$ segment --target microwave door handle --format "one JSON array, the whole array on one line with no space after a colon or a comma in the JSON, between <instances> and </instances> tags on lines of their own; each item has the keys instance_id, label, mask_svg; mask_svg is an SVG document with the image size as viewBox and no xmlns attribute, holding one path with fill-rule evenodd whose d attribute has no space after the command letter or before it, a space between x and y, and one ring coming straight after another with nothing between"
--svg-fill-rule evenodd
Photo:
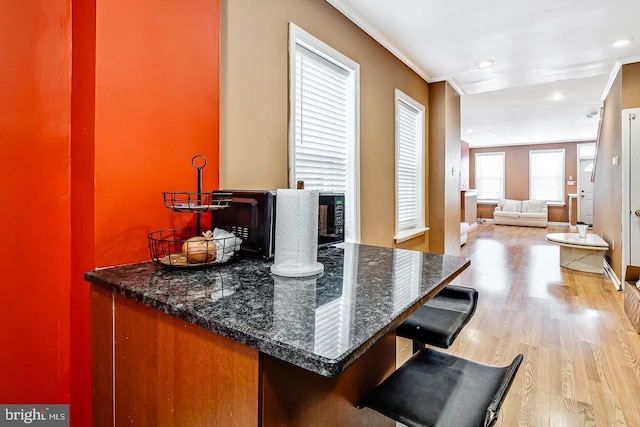
<instances>
[{"instance_id":1,"label":"microwave door handle","mask_svg":"<svg viewBox=\"0 0 640 427\"><path fill-rule=\"evenodd\" d=\"M252 230L256 230L258 225L258 202L254 199L252 200L251 201L251 224Z\"/></svg>"}]
</instances>

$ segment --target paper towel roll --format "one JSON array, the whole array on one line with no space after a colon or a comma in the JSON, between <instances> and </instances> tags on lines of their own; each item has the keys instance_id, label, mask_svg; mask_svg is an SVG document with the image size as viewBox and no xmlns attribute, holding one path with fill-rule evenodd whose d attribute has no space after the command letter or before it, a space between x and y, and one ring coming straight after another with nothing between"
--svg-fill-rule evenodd
<instances>
[{"instance_id":1,"label":"paper towel roll","mask_svg":"<svg viewBox=\"0 0 640 427\"><path fill-rule=\"evenodd\" d=\"M317 262L318 214L319 191L314 190L278 189L276 196L276 209L275 252L274 263L271 267L271 272L276 275L288 277L304 277L322 273L324 269L322 264Z\"/></svg>"}]
</instances>

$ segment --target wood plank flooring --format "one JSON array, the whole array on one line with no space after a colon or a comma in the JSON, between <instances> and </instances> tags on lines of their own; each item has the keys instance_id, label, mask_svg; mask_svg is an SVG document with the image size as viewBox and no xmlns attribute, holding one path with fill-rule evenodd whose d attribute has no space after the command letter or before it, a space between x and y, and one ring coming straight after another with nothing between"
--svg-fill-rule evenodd
<instances>
[{"instance_id":1,"label":"wood plank flooring","mask_svg":"<svg viewBox=\"0 0 640 427\"><path fill-rule=\"evenodd\" d=\"M607 276L563 269L559 265L559 247L545 242L546 233L568 231L568 227L552 226L545 228L481 225L468 233L468 242L461 250L463 256L471 257L471 266L453 282L458 285L475 287L480 293L477 311L448 352L489 364L507 365L517 353L523 353L525 358L500 414L500 426L640 426L640 336L633 328L623 309L623 293L616 290Z\"/></svg>"}]
</instances>

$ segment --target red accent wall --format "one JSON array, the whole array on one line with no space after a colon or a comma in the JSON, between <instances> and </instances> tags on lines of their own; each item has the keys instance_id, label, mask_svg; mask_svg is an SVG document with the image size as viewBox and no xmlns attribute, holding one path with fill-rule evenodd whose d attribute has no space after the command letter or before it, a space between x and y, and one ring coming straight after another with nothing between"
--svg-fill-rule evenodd
<instances>
[{"instance_id":1,"label":"red accent wall","mask_svg":"<svg viewBox=\"0 0 640 427\"><path fill-rule=\"evenodd\" d=\"M0 403L67 403L69 398L70 293L70 166L71 42L71 0L33 0L29 1L2 1L0 15L0 154L0 182L2 241L0 252L2 271L0 287Z\"/></svg>"},{"instance_id":2,"label":"red accent wall","mask_svg":"<svg viewBox=\"0 0 640 427\"><path fill-rule=\"evenodd\" d=\"M96 265L100 267L140 261L149 259L147 235L150 231L183 226L193 217L174 213L163 207L162 191L196 191L196 171L190 163L195 154L205 155L209 161L203 172L205 189L218 188L219 28L219 0L146 0L142 1L110 0L97 2L95 137L95 237Z\"/></svg>"},{"instance_id":3,"label":"red accent wall","mask_svg":"<svg viewBox=\"0 0 640 427\"><path fill-rule=\"evenodd\" d=\"M147 234L151 231L194 223L194 216L169 212L162 204L162 191L196 191L196 172L190 161L196 153L209 158L204 171L204 190L219 188L219 74L220 0L108 0L68 1L63 0L3 1L0 16L1 81L0 88L0 166L3 176L0 187L3 204L0 215L4 235L0 253L4 269L0 290L0 403L71 403L72 426L91 425L89 287L82 274L92 268L149 260Z\"/></svg>"},{"instance_id":4,"label":"red accent wall","mask_svg":"<svg viewBox=\"0 0 640 427\"><path fill-rule=\"evenodd\" d=\"M83 279L84 272L95 268L94 234L94 165L95 149L94 144L95 122L95 1L74 1L72 7L72 32L73 36L72 51L71 157L73 161L71 180L71 291L70 295L71 307L71 332L70 380L71 384L70 409L70 418L73 426L91 426L91 376L89 287Z\"/></svg>"}]
</instances>

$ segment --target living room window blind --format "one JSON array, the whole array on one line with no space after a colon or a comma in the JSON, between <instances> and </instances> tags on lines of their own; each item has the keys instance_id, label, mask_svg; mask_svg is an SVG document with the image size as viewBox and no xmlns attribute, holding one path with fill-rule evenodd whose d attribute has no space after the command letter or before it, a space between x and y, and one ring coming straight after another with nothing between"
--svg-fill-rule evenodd
<instances>
[{"instance_id":1,"label":"living room window blind","mask_svg":"<svg viewBox=\"0 0 640 427\"><path fill-rule=\"evenodd\" d=\"M529 150L529 198L535 200L545 200L551 203L564 204L564 195L565 149L550 149L548 150Z\"/></svg>"},{"instance_id":2,"label":"living room window blind","mask_svg":"<svg viewBox=\"0 0 640 427\"><path fill-rule=\"evenodd\" d=\"M359 241L358 147L359 65L318 40L292 23L290 29L290 96L289 167L290 187L294 189L297 181L304 181L306 189L314 189L326 192L345 192L345 240L353 242Z\"/></svg>"},{"instance_id":3,"label":"living room window blind","mask_svg":"<svg viewBox=\"0 0 640 427\"><path fill-rule=\"evenodd\" d=\"M475 153L475 184L477 191L477 201L494 202L504 198L505 152L487 152L485 153Z\"/></svg>"},{"instance_id":4,"label":"living room window blind","mask_svg":"<svg viewBox=\"0 0 640 427\"><path fill-rule=\"evenodd\" d=\"M395 163L396 207L396 228L395 237L396 242L405 240L425 231L424 216L424 156L425 108L420 104L396 88L395 97L396 125L395 129L396 157Z\"/></svg>"}]
</instances>

